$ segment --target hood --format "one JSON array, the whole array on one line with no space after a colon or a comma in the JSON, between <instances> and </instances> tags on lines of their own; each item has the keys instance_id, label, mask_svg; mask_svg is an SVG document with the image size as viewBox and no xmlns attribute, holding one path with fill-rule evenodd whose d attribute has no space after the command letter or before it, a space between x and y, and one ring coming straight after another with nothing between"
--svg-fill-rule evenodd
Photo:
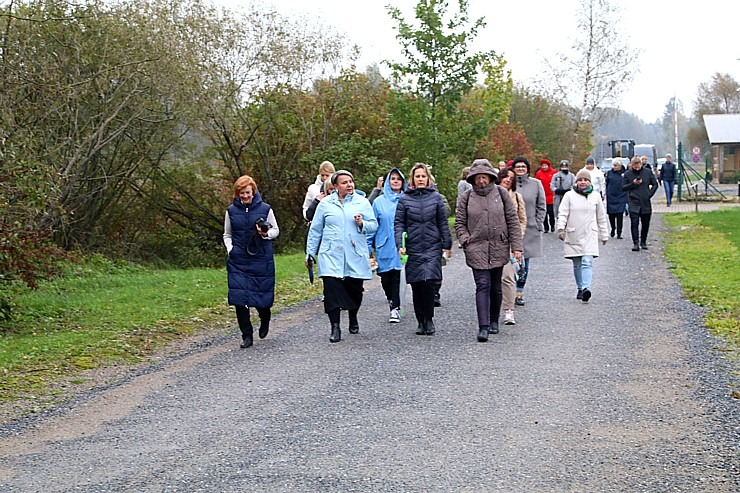
<instances>
[{"instance_id":1,"label":"hood","mask_svg":"<svg viewBox=\"0 0 740 493\"><path fill-rule=\"evenodd\" d=\"M397 201L400 197L400 196L407 187L407 182L404 175L400 169L394 167L389 171L385 177L383 188L383 195L389 199L393 201ZM392 190L390 185L389 178L392 172L397 172L400 176L402 180L401 192L397 193Z\"/></svg>"},{"instance_id":2,"label":"hood","mask_svg":"<svg viewBox=\"0 0 740 493\"><path fill-rule=\"evenodd\" d=\"M470 170L466 179L467 182L474 185L474 176L477 174L486 174L491 176L491 182L498 183L498 172L487 159L476 159L472 164Z\"/></svg>"}]
</instances>

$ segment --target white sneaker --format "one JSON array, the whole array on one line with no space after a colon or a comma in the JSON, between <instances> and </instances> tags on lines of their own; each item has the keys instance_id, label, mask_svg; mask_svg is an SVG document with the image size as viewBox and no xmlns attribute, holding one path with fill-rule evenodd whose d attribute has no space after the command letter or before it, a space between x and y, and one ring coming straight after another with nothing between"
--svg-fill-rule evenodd
<instances>
[{"instance_id":1,"label":"white sneaker","mask_svg":"<svg viewBox=\"0 0 740 493\"><path fill-rule=\"evenodd\" d=\"M516 323L514 316L514 311L512 310L505 310L503 323L506 325L515 325Z\"/></svg>"},{"instance_id":2,"label":"white sneaker","mask_svg":"<svg viewBox=\"0 0 740 493\"><path fill-rule=\"evenodd\" d=\"M389 323L399 323L401 320L399 309L395 308L390 311Z\"/></svg>"}]
</instances>

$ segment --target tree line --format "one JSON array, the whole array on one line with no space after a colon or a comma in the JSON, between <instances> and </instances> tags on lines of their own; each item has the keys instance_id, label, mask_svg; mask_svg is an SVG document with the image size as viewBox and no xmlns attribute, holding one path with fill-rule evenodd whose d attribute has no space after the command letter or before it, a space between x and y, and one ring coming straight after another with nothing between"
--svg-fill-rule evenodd
<instances>
[{"instance_id":1,"label":"tree line","mask_svg":"<svg viewBox=\"0 0 740 493\"><path fill-rule=\"evenodd\" d=\"M102 253L108 257L183 267L221 264L223 256L221 241L224 211L231 201L233 180L246 173L254 177L265 200L274 207L282 231L278 249L301 247L306 232L301 212L302 197L324 159L354 172L359 190L370 191L377 178L395 165L407 170L415 161L430 163L441 192L453 200L461 168L480 156L496 161L522 155L534 162L544 157L582 162L593 148L593 127L617 95L625 74L584 72L577 67L596 65L615 48L624 56L628 47L603 39L579 40L575 48L582 58L563 57L558 67L574 67L570 73L553 74L554 86L515 86L503 56L494 51L472 52L470 46L486 19L469 19L467 0L457 0L453 8L443 0L418 0L412 21L392 6L387 10L404 57L399 61L383 61L392 74L384 78L378 64L358 70L356 49L332 29L305 19L291 18L264 6L229 11L202 0L87 0L73 4L60 0L10 0L0 10L0 297L8 314L8 297L1 292L17 280L32 285L54 271L56 260L72 254ZM610 12L585 7L610 7L605 0L584 0L580 14L586 23L604 22ZM565 97L565 88L577 88L576 96Z\"/></svg>"}]
</instances>

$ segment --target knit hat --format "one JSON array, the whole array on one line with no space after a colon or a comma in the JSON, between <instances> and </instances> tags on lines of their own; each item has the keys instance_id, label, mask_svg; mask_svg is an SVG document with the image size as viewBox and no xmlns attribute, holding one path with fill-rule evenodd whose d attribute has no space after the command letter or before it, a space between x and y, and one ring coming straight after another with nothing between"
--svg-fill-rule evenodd
<instances>
[{"instance_id":1,"label":"knit hat","mask_svg":"<svg viewBox=\"0 0 740 493\"><path fill-rule=\"evenodd\" d=\"M486 159L477 159L473 161L473 162L466 180L468 183L475 184L475 175L480 174L486 174L490 176L492 181L497 183L498 179L498 170L494 168L490 162Z\"/></svg>"},{"instance_id":2,"label":"knit hat","mask_svg":"<svg viewBox=\"0 0 740 493\"><path fill-rule=\"evenodd\" d=\"M579 170L576 176L576 181L577 181L582 178L588 179L590 183L591 181L591 176L590 171L584 168L580 170Z\"/></svg>"},{"instance_id":3,"label":"knit hat","mask_svg":"<svg viewBox=\"0 0 740 493\"><path fill-rule=\"evenodd\" d=\"M331 176L331 183L334 185L338 184L337 183L338 177L342 175L346 175L353 179L354 180L352 173L346 170L342 169L337 171Z\"/></svg>"},{"instance_id":4,"label":"knit hat","mask_svg":"<svg viewBox=\"0 0 740 493\"><path fill-rule=\"evenodd\" d=\"M552 166L552 163L547 159L545 158L540 160L540 165L547 164L545 165Z\"/></svg>"},{"instance_id":5,"label":"knit hat","mask_svg":"<svg viewBox=\"0 0 740 493\"><path fill-rule=\"evenodd\" d=\"M588 157L586 161L586 164L595 164L595 161L593 157Z\"/></svg>"},{"instance_id":6,"label":"knit hat","mask_svg":"<svg viewBox=\"0 0 740 493\"><path fill-rule=\"evenodd\" d=\"M569 164L567 160L562 160L560 163L560 168L569 168Z\"/></svg>"}]
</instances>

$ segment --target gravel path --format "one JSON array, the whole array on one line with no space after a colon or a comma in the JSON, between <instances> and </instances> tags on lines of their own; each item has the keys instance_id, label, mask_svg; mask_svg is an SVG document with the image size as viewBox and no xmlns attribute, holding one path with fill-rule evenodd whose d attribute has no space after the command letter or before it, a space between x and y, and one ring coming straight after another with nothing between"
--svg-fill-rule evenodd
<instances>
[{"instance_id":1,"label":"gravel path","mask_svg":"<svg viewBox=\"0 0 740 493\"><path fill-rule=\"evenodd\" d=\"M387 309L377 280L368 284L357 336L343 331L343 342L329 345L328 322L316 300L278 315L269 337L248 350L239 350L237 337L151 369L116 387L94 393L38 419L0 429L0 492L326 492L481 492L485 491L548 492L733 492L740 491L738 401L728 396L739 374L723 360L717 344L701 326L701 311L680 298L680 291L661 255L659 237L647 252L631 253L629 240L611 240L595 263L594 297L587 305L576 300L570 262L562 258L562 246L553 234L545 235L547 259L533 259L525 306L517 309L517 326L504 328L487 343L478 343L472 277L459 250L446 268L435 337L419 337L410 316L397 326L387 324ZM658 215L654 220L656 231L663 223Z\"/></svg>"}]
</instances>

